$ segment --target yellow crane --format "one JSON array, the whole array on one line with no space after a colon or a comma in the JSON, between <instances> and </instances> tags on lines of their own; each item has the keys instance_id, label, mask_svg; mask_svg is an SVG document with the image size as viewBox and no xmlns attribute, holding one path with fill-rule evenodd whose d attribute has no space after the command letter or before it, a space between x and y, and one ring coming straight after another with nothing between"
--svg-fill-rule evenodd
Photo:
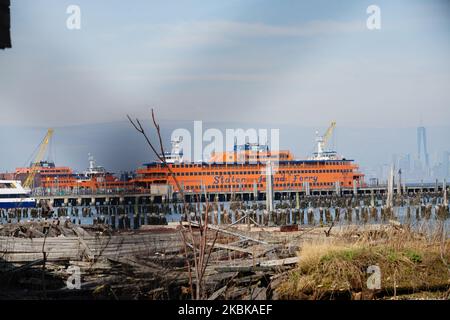
<instances>
[{"instance_id":1,"label":"yellow crane","mask_svg":"<svg viewBox=\"0 0 450 320\"><path fill-rule=\"evenodd\" d=\"M318 135L316 139L317 143L317 151L315 154L314 159L324 160L329 158L331 154L330 152L325 150L325 148L333 132L336 125L336 121L332 121L330 125L323 136ZM315 133L318 134L318 132Z\"/></svg>"},{"instance_id":2,"label":"yellow crane","mask_svg":"<svg viewBox=\"0 0 450 320\"><path fill-rule=\"evenodd\" d=\"M23 187L27 188L31 188L33 184L35 176L38 171L38 169L47 149L49 143L52 137L54 130L52 129L48 129L47 133L42 142L40 143L38 151L36 156L33 162L31 163L30 170L26 179L23 185Z\"/></svg>"},{"instance_id":3,"label":"yellow crane","mask_svg":"<svg viewBox=\"0 0 450 320\"><path fill-rule=\"evenodd\" d=\"M321 146L325 147L333 132L335 128L336 124L335 120L334 122L333 120L327 130L323 136L323 142L322 140L323 145Z\"/></svg>"}]
</instances>

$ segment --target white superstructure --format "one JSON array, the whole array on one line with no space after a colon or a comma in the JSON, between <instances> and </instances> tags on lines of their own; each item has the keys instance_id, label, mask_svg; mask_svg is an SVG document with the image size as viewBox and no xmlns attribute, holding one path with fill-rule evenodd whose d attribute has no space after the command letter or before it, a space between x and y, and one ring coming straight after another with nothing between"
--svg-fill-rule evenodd
<instances>
[{"instance_id":1,"label":"white superstructure","mask_svg":"<svg viewBox=\"0 0 450 320\"><path fill-rule=\"evenodd\" d=\"M175 164L184 162L183 161L183 150L181 144L184 138L180 136L176 136L171 142L172 146L171 152L165 152L164 155L167 163L175 163Z\"/></svg>"},{"instance_id":2,"label":"white superstructure","mask_svg":"<svg viewBox=\"0 0 450 320\"><path fill-rule=\"evenodd\" d=\"M12 180L0 180L0 208L5 209L32 207L36 207L36 200L30 196L30 192L23 188L20 181Z\"/></svg>"}]
</instances>

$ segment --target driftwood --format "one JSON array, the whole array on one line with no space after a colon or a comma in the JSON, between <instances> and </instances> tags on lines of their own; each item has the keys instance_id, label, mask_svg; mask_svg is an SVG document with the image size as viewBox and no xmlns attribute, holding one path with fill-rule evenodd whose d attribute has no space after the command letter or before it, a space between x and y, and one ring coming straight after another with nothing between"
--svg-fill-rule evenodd
<instances>
[{"instance_id":1,"label":"driftwood","mask_svg":"<svg viewBox=\"0 0 450 320\"><path fill-rule=\"evenodd\" d=\"M208 229L209 228L216 231L241 238L247 240L255 242L266 245L268 244L267 242L250 237L238 232L235 232L227 230L223 228L218 227L213 225L208 225ZM199 224L195 222L191 222L193 226L194 225L198 225Z\"/></svg>"},{"instance_id":2,"label":"driftwood","mask_svg":"<svg viewBox=\"0 0 450 320\"><path fill-rule=\"evenodd\" d=\"M249 254L253 254L252 250L251 249L238 247L224 244L217 243L213 245L215 246L213 247L217 248L226 249L228 250L237 251ZM209 246L212 246L212 243L208 243Z\"/></svg>"}]
</instances>

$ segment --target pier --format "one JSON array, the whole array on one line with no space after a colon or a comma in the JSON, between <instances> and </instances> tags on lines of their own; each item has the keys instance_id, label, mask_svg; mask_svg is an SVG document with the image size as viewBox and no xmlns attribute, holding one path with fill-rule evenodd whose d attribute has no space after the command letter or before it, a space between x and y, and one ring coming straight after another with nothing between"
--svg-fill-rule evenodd
<instances>
[{"instance_id":1,"label":"pier","mask_svg":"<svg viewBox=\"0 0 450 320\"><path fill-rule=\"evenodd\" d=\"M174 203L180 202L177 192L169 185L153 185L150 189L111 191L99 190L95 191L89 190L52 190L45 192L41 190L33 192L33 197L38 201L49 201L53 207L75 206L86 205L107 205L165 203L167 202ZM379 198L388 194L388 185L371 186L347 188L313 189L299 190L273 190L274 200L283 200L309 197L314 198L341 197L360 197L374 196ZM252 191L238 189L227 192L195 192L184 190L186 201L191 202L196 201L205 202L205 193L209 201L227 202L237 198L243 201L261 201L266 200L266 191ZM407 184L400 188L394 188L393 194L406 196L442 194L445 185L447 190L450 184L446 182L441 183L437 182L435 183Z\"/></svg>"},{"instance_id":2,"label":"pier","mask_svg":"<svg viewBox=\"0 0 450 320\"><path fill-rule=\"evenodd\" d=\"M38 221L49 218L68 220L75 224L108 224L114 229L138 229L143 225L160 225L182 220L188 220L188 216L194 221L203 215L208 206L209 223L217 225L251 223L264 226L306 225L313 226L318 225L355 223L360 224L387 223L390 219L402 222L416 222L433 219L447 221L449 217L447 194L444 190L444 184L424 184L420 185L405 185L402 189L395 188L389 192L388 186L378 186L338 190L310 190L309 194L305 192L289 191L275 191L272 204L268 204L265 192L252 193L244 192L199 194L185 193L186 207L170 186L164 185L155 186L149 190L129 190L129 192L88 192L67 192L35 193L37 208L0 209L0 223L27 221ZM49 211L42 204L49 204Z\"/></svg>"}]
</instances>

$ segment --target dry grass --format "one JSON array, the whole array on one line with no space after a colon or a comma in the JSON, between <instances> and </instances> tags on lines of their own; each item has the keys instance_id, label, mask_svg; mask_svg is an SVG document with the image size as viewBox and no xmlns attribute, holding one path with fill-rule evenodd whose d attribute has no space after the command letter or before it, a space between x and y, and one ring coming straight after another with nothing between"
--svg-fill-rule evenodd
<instances>
[{"instance_id":1,"label":"dry grass","mask_svg":"<svg viewBox=\"0 0 450 320\"><path fill-rule=\"evenodd\" d=\"M289 299L355 298L355 293L360 293L358 297L369 298L376 296L391 296L395 294L410 293L431 290L447 290L450 283L450 240L442 234L442 229L437 228L434 235L428 236L413 231L408 227L388 226L377 230L368 230L362 231L355 229L344 230L331 239L318 239L304 244L299 253L299 263L297 268L290 273L289 279L282 284L277 290L280 298ZM367 269L371 264L379 267L381 271L381 290L376 291L368 290L367 285L368 274Z\"/></svg>"}]
</instances>

